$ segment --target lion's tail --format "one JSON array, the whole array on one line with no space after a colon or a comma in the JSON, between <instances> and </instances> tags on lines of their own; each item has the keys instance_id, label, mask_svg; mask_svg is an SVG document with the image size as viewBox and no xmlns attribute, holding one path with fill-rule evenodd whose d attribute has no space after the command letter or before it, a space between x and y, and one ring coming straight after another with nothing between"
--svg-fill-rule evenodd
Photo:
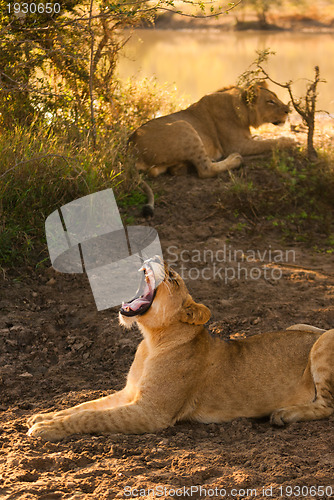
<instances>
[{"instance_id":1,"label":"lion's tail","mask_svg":"<svg viewBox=\"0 0 334 500\"><path fill-rule=\"evenodd\" d=\"M142 213L144 217L153 217L154 213L154 194L150 186L143 180L141 182L141 186L143 190L147 197L147 203L143 206Z\"/></svg>"}]
</instances>

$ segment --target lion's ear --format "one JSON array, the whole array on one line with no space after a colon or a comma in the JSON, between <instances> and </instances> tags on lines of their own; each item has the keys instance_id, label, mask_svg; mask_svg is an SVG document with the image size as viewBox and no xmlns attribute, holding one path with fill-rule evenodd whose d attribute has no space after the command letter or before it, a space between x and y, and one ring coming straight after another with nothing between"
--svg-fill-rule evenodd
<instances>
[{"instance_id":1,"label":"lion's ear","mask_svg":"<svg viewBox=\"0 0 334 500\"><path fill-rule=\"evenodd\" d=\"M211 312L207 307L202 304L198 304L191 300L185 304L181 311L180 319L183 322L196 325L205 324L209 320L211 316Z\"/></svg>"},{"instance_id":2,"label":"lion's ear","mask_svg":"<svg viewBox=\"0 0 334 500\"><path fill-rule=\"evenodd\" d=\"M243 94L243 98L247 103L254 104L256 101L261 88L266 88L267 90L268 86L266 80L260 80L252 84L245 90Z\"/></svg>"},{"instance_id":3,"label":"lion's ear","mask_svg":"<svg viewBox=\"0 0 334 500\"><path fill-rule=\"evenodd\" d=\"M266 80L261 80L257 82L256 85L257 87L264 88L268 89L268 85Z\"/></svg>"}]
</instances>

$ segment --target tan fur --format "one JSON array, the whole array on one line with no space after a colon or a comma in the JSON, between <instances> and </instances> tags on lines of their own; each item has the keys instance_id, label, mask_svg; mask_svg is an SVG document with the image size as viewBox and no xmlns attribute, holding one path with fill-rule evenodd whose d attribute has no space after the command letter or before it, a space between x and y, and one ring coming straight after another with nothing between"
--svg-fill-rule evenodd
<instances>
[{"instance_id":1,"label":"tan fur","mask_svg":"<svg viewBox=\"0 0 334 500\"><path fill-rule=\"evenodd\" d=\"M146 171L150 176L155 177L168 170L175 175L184 164L191 164L196 167L199 177L204 178L213 177L224 171L240 166L242 159L242 155L262 154L276 148L291 147L295 142L292 138L282 137L278 139L257 140L251 137L250 127L258 127L265 123L284 123L289 111L288 106L282 103L274 93L268 90L265 82L261 82L246 90L238 87L230 87L204 97L186 109L166 116L151 120L135 131L130 140L138 159L137 164L138 170Z\"/></svg>"},{"instance_id":2,"label":"tan fur","mask_svg":"<svg viewBox=\"0 0 334 500\"><path fill-rule=\"evenodd\" d=\"M136 322L144 337L138 348L124 389L112 395L59 412L35 415L29 419L29 435L55 441L74 433L141 433L158 431L171 425L180 420L189 420L208 423L213 422L219 423L240 417L257 417L270 416L272 424L281 425L291 422L326 418L334 412L334 329L325 332L309 325L295 325L284 331L259 334L246 339L226 341L210 335L203 325L210 319L210 312L208 308L193 301L183 281L178 274L165 268L165 279L158 287L151 307L143 315L130 318L120 315L120 322L128 328Z\"/></svg>"}]
</instances>

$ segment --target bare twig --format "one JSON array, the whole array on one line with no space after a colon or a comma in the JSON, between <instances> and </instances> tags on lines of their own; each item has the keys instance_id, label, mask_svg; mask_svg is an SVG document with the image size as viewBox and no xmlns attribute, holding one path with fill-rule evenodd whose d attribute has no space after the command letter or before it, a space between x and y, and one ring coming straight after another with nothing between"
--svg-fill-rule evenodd
<instances>
[{"instance_id":1,"label":"bare twig","mask_svg":"<svg viewBox=\"0 0 334 500\"><path fill-rule=\"evenodd\" d=\"M307 143L307 153L310 160L315 160L317 157L317 153L314 147L313 141L315 126L315 119L317 95L317 87L320 82L326 82L320 79L320 71L318 66L314 67L315 75L313 80L308 80L308 84L306 90L305 98L297 98L293 95L292 86L293 82L290 81L284 84L273 79L263 67L262 63L266 61L269 55L274 53L266 49L263 51L258 53L258 58L240 78L240 80L251 82L265 79L282 88L284 88L288 91L292 105L296 111L301 117L308 130ZM256 66L254 70L250 69L252 65Z\"/></svg>"},{"instance_id":2,"label":"bare twig","mask_svg":"<svg viewBox=\"0 0 334 500\"><path fill-rule=\"evenodd\" d=\"M90 0L90 10L89 15L88 30L90 34L91 39L90 46L90 60L89 83L90 106L91 120L91 135L94 149L96 149L96 124L94 110L94 98L93 94L95 65L94 64L94 43L95 41L94 32L92 28L92 20L93 0Z\"/></svg>"}]
</instances>

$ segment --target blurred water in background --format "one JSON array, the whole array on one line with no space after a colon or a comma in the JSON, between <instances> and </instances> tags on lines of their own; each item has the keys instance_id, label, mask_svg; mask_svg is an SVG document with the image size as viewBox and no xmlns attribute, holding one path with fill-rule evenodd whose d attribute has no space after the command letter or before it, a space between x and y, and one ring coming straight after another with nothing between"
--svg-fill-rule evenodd
<instances>
[{"instance_id":1,"label":"blurred water in background","mask_svg":"<svg viewBox=\"0 0 334 500\"><path fill-rule=\"evenodd\" d=\"M302 96L305 92L305 78L313 79L315 65L319 65L321 77L328 82L319 85L318 109L326 110L334 115L334 34L321 34L286 32L223 32L215 29L205 30L152 30L136 30L124 48L118 67L118 74L122 80L134 76L139 79L156 76L158 82L175 86L179 95L184 96L187 103L194 102L204 95L227 85L235 84L239 75L255 60L257 50L268 48L276 52L276 56L270 56L269 62L266 66L271 77L283 84L292 79L295 83L293 87L295 96ZM286 103L289 99L287 91L271 85L271 87Z\"/></svg>"}]
</instances>

